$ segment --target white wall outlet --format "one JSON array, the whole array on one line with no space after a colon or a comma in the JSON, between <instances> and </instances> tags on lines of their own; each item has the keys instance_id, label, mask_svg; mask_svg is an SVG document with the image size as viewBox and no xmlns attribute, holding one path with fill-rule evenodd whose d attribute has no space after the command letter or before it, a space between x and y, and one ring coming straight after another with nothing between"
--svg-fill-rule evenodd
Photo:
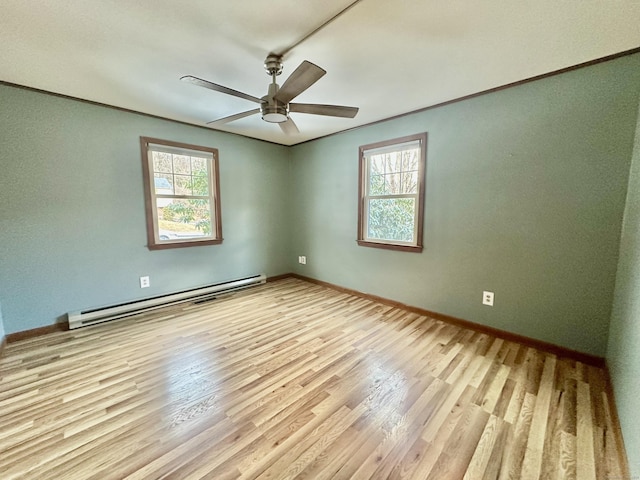
<instances>
[{"instance_id":1,"label":"white wall outlet","mask_svg":"<svg viewBox=\"0 0 640 480\"><path fill-rule=\"evenodd\" d=\"M493 306L494 304L494 292L484 291L483 292L483 297L482 301L483 305Z\"/></svg>"},{"instance_id":2,"label":"white wall outlet","mask_svg":"<svg viewBox=\"0 0 640 480\"><path fill-rule=\"evenodd\" d=\"M150 287L150 277L148 276L143 276L141 277L140 278L140 288L146 288Z\"/></svg>"},{"instance_id":3,"label":"white wall outlet","mask_svg":"<svg viewBox=\"0 0 640 480\"><path fill-rule=\"evenodd\" d=\"M302 264L306 264L306 256L299 256L298 259L299 263Z\"/></svg>"}]
</instances>

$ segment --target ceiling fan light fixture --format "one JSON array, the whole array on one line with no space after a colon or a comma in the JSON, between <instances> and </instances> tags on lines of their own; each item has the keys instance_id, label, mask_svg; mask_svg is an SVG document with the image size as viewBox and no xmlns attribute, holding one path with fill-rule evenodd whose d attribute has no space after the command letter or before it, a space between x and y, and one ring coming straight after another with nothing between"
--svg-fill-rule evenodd
<instances>
[{"instance_id":1,"label":"ceiling fan light fixture","mask_svg":"<svg viewBox=\"0 0 640 480\"><path fill-rule=\"evenodd\" d=\"M288 121L288 114L286 106L282 105L268 105L262 104L261 108L262 120L272 123L280 123Z\"/></svg>"},{"instance_id":2,"label":"ceiling fan light fixture","mask_svg":"<svg viewBox=\"0 0 640 480\"><path fill-rule=\"evenodd\" d=\"M261 118L266 121L272 123L279 123L286 122L288 118L286 115L279 113L268 113Z\"/></svg>"}]
</instances>

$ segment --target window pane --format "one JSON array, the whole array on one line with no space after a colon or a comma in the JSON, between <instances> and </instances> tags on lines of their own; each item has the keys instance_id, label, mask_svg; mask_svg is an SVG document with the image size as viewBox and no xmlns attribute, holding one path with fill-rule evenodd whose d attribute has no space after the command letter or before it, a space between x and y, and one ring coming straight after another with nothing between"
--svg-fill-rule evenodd
<instances>
[{"instance_id":1,"label":"window pane","mask_svg":"<svg viewBox=\"0 0 640 480\"><path fill-rule=\"evenodd\" d=\"M402 171L402 159L401 152L395 152L387 155L386 169L387 173L394 173Z\"/></svg>"},{"instance_id":2,"label":"window pane","mask_svg":"<svg viewBox=\"0 0 640 480\"><path fill-rule=\"evenodd\" d=\"M153 166L154 172L163 173L172 173L172 165L171 154L166 153L162 152L152 152Z\"/></svg>"},{"instance_id":3,"label":"window pane","mask_svg":"<svg viewBox=\"0 0 640 480\"><path fill-rule=\"evenodd\" d=\"M384 175L373 175L370 177L369 192L370 195L383 195L385 192L385 182Z\"/></svg>"},{"instance_id":4,"label":"window pane","mask_svg":"<svg viewBox=\"0 0 640 480\"><path fill-rule=\"evenodd\" d=\"M203 158L195 157L191 157L192 167L192 172L194 175L199 174L207 174L207 159Z\"/></svg>"},{"instance_id":5,"label":"window pane","mask_svg":"<svg viewBox=\"0 0 640 480\"><path fill-rule=\"evenodd\" d=\"M209 195L209 179L205 172L197 175L192 176L193 186L192 184L193 190L193 195L199 195L204 196Z\"/></svg>"},{"instance_id":6,"label":"window pane","mask_svg":"<svg viewBox=\"0 0 640 480\"><path fill-rule=\"evenodd\" d=\"M402 165L403 163L403 171L418 170L418 158L419 150L415 149L413 150L409 150L402 152L403 154Z\"/></svg>"},{"instance_id":7,"label":"window pane","mask_svg":"<svg viewBox=\"0 0 640 480\"><path fill-rule=\"evenodd\" d=\"M385 175L385 194L401 194L401 176L397 172L393 174L389 174Z\"/></svg>"},{"instance_id":8,"label":"window pane","mask_svg":"<svg viewBox=\"0 0 640 480\"><path fill-rule=\"evenodd\" d=\"M172 175L160 174L154 174L154 185L156 194L163 194L167 195L174 194L173 185L172 186L173 177Z\"/></svg>"},{"instance_id":9,"label":"window pane","mask_svg":"<svg viewBox=\"0 0 640 480\"><path fill-rule=\"evenodd\" d=\"M410 242L414 242L415 198L403 199L369 199L369 215L367 233L368 239L388 240L395 241Z\"/></svg>"},{"instance_id":10,"label":"window pane","mask_svg":"<svg viewBox=\"0 0 640 480\"><path fill-rule=\"evenodd\" d=\"M404 172L401 176L402 185L401 186L401 193L406 194L416 194L418 191L418 174L417 170L412 172Z\"/></svg>"},{"instance_id":11,"label":"window pane","mask_svg":"<svg viewBox=\"0 0 640 480\"><path fill-rule=\"evenodd\" d=\"M183 174L191 174L191 162L189 156L177 155L173 155L173 165L174 173Z\"/></svg>"},{"instance_id":12,"label":"window pane","mask_svg":"<svg viewBox=\"0 0 640 480\"><path fill-rule=\"evenodd\" d=\"M189 200L175 199L161 199L170 202L161 208L158 204L158 219L159 235L161 240L177 240L189 238L196 238L211 235L211 224L212 222L210 201L203 199L193 199Z\"/></svg>"},{"instance_id":13,"label":"window pane","mask_svg":"<svg viewBox=\"0 0 640 480\"><path fill-rule=\"evenodd\" d=\"M175 189L175 195L192 195L192 189L191 176L181 175L174 175Z\"/></svg>"},{"instance_id":14,"label":"window pane","mask_svg":"<svg viewBox=\"0 0 640 480\"><path fill-rule=\"evenodd\" d=\"M371 172L372 175L379 175L385 173L385 155L375 155L370 158Z\"/></svg>"}]
</instances>

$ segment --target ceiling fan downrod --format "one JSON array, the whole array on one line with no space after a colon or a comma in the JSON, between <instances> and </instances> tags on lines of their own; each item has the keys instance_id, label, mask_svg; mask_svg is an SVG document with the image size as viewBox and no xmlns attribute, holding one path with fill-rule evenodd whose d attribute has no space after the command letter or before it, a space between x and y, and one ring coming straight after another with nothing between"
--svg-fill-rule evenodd
<instances>
[{"instance_id":1,"label":"ceiling fan downrod","mask_svg":"<svg viewBox=\"0 0 640 480\"><path fill-rule=\"evenodd\" d=\"M271 123L281 123L288 121L288 105L278 101L274 98L278 91L279 86L276 82L276 77L282 73L283 68L282 57L274 54L269 54L265 60L264 67L268 75L272 76L272 83L269 85L268 94L260 99L261 101L260 107L262 119Z\"/></svg>"}]
</instances>

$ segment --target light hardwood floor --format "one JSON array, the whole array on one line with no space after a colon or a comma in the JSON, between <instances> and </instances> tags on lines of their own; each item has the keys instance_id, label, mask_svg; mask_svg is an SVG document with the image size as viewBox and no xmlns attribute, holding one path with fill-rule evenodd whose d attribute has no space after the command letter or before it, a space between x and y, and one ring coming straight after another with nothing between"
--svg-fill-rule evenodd
<instances>
[{"instance_id":1,"label":"light hardwood floor","mask_svg":"<svg viewBox=\"0 0 640 480\"><path fill-rule=\"evenodd\" d=\"M604 370L296 279L290 278L222 297L210 303L167 310L122 321L8 344L0 361L0 479L201 479L253 478L362 479L374 478L437 479L622 479L627 474L617 440Z\"/></svg>"}]
</instances>

